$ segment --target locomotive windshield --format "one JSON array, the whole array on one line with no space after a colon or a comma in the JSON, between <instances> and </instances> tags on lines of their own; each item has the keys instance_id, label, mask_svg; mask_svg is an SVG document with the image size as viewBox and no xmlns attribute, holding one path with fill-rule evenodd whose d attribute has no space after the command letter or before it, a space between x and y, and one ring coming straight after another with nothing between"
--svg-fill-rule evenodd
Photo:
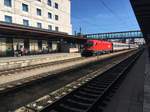
<instances>
[{"instance_id":1,"label":"locomotive windshield","mask_svg":"<svg viewBox=\"0 0 150 112\"><path fill-rule=\"evenodd\" d=\"M89 42L85 44L85 47L92 47L93 45L93 43L91 42Z\"/></svg>"}]
</instances>

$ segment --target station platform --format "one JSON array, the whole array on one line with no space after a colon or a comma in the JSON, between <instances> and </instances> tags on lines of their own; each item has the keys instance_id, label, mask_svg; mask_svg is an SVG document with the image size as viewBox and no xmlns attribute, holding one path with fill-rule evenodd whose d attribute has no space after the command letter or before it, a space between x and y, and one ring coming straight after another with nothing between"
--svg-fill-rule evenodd
<instances>
[{"instance_id":1,"label":"station platform","mask_svg":"<svg viewBox=\"0 0 150 112\"><path fill-rule=\"evenodd\" d=\"M27 56L15 57L4 57L0 58L0 71L12 69L23 67L28 66L40 64L45 63L54 62L64 60L75 58L81 57L80 53L53 53L55 54L50 54L34 55Z\"/></svg>"},{"instance_id":2,"label":"station platform","mask_svg":"<svg viewBox=\"0 0 150 112\"><path fill-rule=\"evenodd\" d=\"M144 80L145 78L144 85L144 101L143 112L150 112L150 59L149 58L146 58L145 72L145 75ZM147 56L148 57L148 53Z\"/></svg>"},{"instance_id":3,"label":"station platform","mask_svg":"<svg viewBox=\"0 0 150 112\"><path fill-rule=\"evenodd\" d=\"M148 53L146 49L143 54L141 56L133 66L127 75L127 76L116 92L114 96L112 97L110 102L104 111L105 112L150 112L150 66L149 62Z\"/></svg>"}]
</instances>

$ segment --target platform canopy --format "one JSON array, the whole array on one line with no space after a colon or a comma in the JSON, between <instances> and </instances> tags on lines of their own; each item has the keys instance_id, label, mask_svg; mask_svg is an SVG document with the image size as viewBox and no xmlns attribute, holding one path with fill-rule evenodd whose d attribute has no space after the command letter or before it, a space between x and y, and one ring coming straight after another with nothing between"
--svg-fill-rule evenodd
<instances>
[{"instance_id":1,"label":"platform canopy","mask_svg":"<svg viewBox=\"0 0 150 112\"><path fill-rule=\"evenodd\" d=\"M20 38L25 39L23 38L39 39L59 39L72 40L81 41L85 41L86 39L82 37L76 37L72 35L68 35L67 33L52 31L46 29L42 29L33 27L28 27L21 25L16 24L12 24L1 22L0 23L0 37L13 38L13 37L16 38Z\"/></svg>"},{"instance_id":2,"label":"platform canopy","mask_svg":"<svg viewBox=\"0 0 150 112\"><path fill-rule=\"evenodd\" d=\"M132 5L137 19L143 33L145 39L148 45L149 43L150 45L150 0L130 0Z\"/></svg>"}]
</instances>

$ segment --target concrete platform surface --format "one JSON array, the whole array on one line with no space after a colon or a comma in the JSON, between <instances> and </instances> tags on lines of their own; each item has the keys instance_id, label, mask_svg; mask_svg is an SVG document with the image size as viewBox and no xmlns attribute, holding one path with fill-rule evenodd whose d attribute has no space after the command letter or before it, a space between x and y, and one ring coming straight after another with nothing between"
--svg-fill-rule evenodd
<instances>
[{"instance_id":1,"label":"concrete platform surface","mask_svg":"<svg viewBox=\"0 0 150 112\"><path fill-rule=\"evenodd\" d=\"M8 57L0 58L0 71L3 70L13 69L21 67L23 67L27 66L40 64L45 63L59 61L69 59L81 57L80 53L54 53L56 54L52 54L36 55L27 56L17 57Z\"/></svg>"},{"instance_id":2,"label":"concrete platform surface","mask_svg":"<svg viewBox=\"0 0 150 112\"><path fill-rule=\"evenodd\" d=\"M136 62L132 68L127 75L127 76L123 82L120 86L119 88L111 99L107 106L104 110L103 112L143 112L144 88L144 78L146 65L148 56L146 55L148 54L146 50L142 55ZM150 109L150 95L149 93L148 95L149 102L148 106ZM150 94L150 81L149 82L149 92ZM150 110L148 111L144 111L146 112L150 112ZM148 99L145 96L146 100ZM148 79L150 80L150 78Z\"/></svg>"},{"instance_id":3,"label":"concrete platform surface","mask_svg":"<svg viewBox=\"0 0 150 112\"><path fill-rule=\"evenodd\" d=\"M145 76L144 89L144 101L143 112L150 112L150 59L146 58L145 72ZM147 56L148 58L148 53Z\"/></svg>"}]
</instances>

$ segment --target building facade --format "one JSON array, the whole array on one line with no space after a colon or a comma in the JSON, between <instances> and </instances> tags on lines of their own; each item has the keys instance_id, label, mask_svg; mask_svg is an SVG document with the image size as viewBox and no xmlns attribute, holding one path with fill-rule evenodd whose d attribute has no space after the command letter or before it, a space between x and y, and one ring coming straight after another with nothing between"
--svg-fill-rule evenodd
<instances>
[{"instance_id":1,"label":"building facade","mask_svg":"<svg viewBox=\"0 0 150 112\"><path fill-rule=\"evenodd\" d=\"M19 53L19 56L24 55L34 55L51 53L70 52L70 48L71 49L77 48L79 50L83 47L81 47L86 41L86 39L85 38L77 37L72 35L68 35L67 33L53 31L45 30L38 28L26 27L22 25L11 24L3 23L0 22L0 57L11 56L18 56Z\"/></svg>"},{"instance_id":2,"label":"building facade","mask_svg":"<svg viewBox=\"0 0 150 112\"><path fill-rule=\"evenodd\" d=\"M58 31L63 32L70 34L72 34L71 15L71 1L69 0L1 0L0 5L0 21L6 22L9 23L21 24L21 25L34 27L46 29L54 31Z\"/></svg>"},{"instance_id":3,"label":"building facade","mask_svg":"<svg viewBox=\"0 0 150 112\"><path fill-rule=\"evenodd\" d=\"M16 56L16 54L21 53L24 55L41 54L59 52L67 52L64 50L68 47L73 48L79 47L80 49L80 44L86 39L81 39L67 34L72 34L71 16L70 12L71 8L71 1L69 0L1 0L0 5L0 57L11 56Z\"/></svg>"}]
</instances>

